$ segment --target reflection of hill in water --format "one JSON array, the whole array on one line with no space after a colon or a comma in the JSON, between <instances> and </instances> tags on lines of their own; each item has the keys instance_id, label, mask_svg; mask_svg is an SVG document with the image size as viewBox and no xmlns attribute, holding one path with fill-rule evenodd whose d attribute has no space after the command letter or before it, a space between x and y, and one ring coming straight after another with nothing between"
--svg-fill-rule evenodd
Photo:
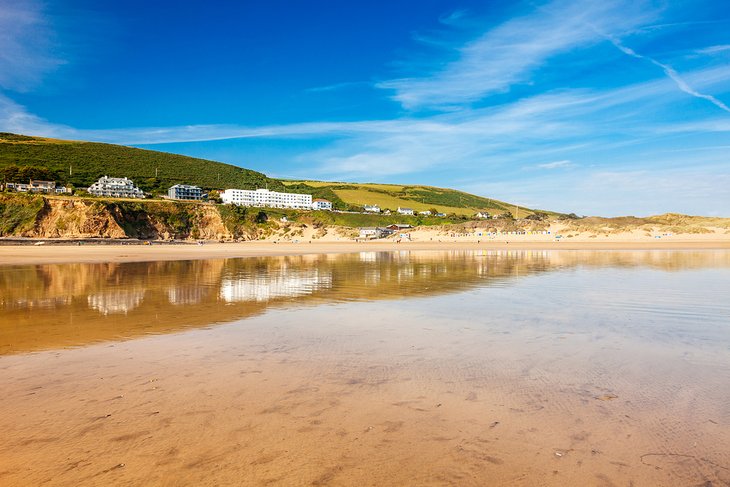
<instances>
[{"instance_id":1,"label":"reflection of hill in water","mask_svg":"<svg viewBox=\"0 0 730 487\"><path fill-rule=\"evenodd\" d=\"M260 313L270 306L304 305L335 301L372 300L443 294L479 286L503 285L511 279L546 271L579 266L615 267L647 267L666 270L698 268L730 267L730 252L606 252L499 251L489 252L460 251L456 252L382 252L240 259L114 264L76 264L4 267L0 269L0 354L79 345L106 340L114 340L154 333L163 333L240 319Z\"/></svg>"}]
</instances>

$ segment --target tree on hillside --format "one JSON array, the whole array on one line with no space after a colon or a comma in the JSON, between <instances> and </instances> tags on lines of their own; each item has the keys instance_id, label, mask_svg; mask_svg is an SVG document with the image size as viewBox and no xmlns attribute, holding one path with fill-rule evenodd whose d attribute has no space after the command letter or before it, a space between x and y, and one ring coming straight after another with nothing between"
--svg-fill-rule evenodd
<instances>
[{"instance_id":1,"label":"tree on hillside","mask_svg":"<svg viewBox=\"0 0 730 487\"><path fill-rule=\"evenodd\" d=\"M21 183L27 183L32 180L58 181L62 179L57 171L50 170L46 168L37 166L23 166L11 165L0 169L0 181L4 182Z\"/></svg>"}]
</instances>

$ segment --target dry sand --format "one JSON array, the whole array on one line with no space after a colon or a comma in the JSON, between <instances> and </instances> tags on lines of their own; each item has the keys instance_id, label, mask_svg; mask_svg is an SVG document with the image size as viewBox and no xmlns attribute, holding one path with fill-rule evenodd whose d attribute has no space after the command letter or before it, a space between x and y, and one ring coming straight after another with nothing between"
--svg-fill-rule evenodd
<instances>
[{"instance_id":1,"label":"dry sand","mask_svg":"<svg viewBox=\"0 0 730 487\"><path fill-rule=\"evenodd\" d=\"M358 234L356 230L339 227L316 228L305 225L293 225L262 240L242 242L206 242L203 246L192 242L163 243L158 241L150 245L141 245L139 241L111 240L99 240L100 246L88 241L81 246L75 241L30 240L21 245L0 245L0 265L12 265L64 263L129 262L182 260L359 252L364 251L428 250L483 250L487 249L542 250L585 250L730 249L730 230L723 227L704 226L701 233L673 233L665 226L644 227L628 226L620 231L614 230L597 231L597 227L590 230L579 231L563 223L554 222L543 232L531 231L500 233L488 233L491 223L488 221L473 228L456 226L412 228L383 239L364 241L352 237Z\"/></svg>"},{"instance_id":2,"label":"dry sand","mask_svg":"<svg viewBox=\"0 0 730 487\"><path fill-rule=\"evenodd\" d=\"M721 238L718 234L716 239L690 238L696 236L678 236L674 238L624 240L619 238L588 241L577 239L550 240L546 239L531 239L529 235L506 236L499 239L479 239L464 237L447 238L435 236L427 239L423 239L398 243L391 239L362 242L346 241L325 242L319 241L283 242L261 241L237 243L209 243L202 245L189 244L179 245L158 244L148 245L125 245L122 241L117 245L50 245L0 246L0 265L17 265L58 263L131 262L180 260L336 253L346 253L364 251L446 250L482 250L487 249L518 250L623 250L680 249L730 249L730 238Z\"/></svg>"}]
</instances>

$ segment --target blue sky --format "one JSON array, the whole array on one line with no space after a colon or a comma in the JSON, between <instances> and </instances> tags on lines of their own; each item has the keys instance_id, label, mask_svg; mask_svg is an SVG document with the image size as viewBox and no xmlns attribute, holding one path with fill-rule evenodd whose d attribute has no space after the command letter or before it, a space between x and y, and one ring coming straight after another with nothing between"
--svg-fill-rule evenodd
<instances>
[{"instance_id":1,"label":"blue sky","mask_svg":"<svg viewBox=\"0 0 730 487\"><path fill-rule=\"evenodd\" d=\"M125 2L0 0L0 131L123 144L213 159L259 170L271 176L346 181L426 184L451 187L528 206L589 215L644 215L668 212L730 216L730 4L714 1L659 2L590 0L527 2L450 1L428 0L390 2L280 1L156 2L130 0Z\"/></svg>"}]
</instances>

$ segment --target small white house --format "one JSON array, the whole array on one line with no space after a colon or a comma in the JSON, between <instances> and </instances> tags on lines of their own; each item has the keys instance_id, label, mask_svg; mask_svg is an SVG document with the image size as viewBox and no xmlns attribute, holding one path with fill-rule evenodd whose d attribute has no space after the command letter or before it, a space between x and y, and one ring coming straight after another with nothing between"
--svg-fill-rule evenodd
<instances>
[{"instance_id":1,"label":"small white house","mask_svg":"<svg viewBox=\"0 0 730 487\"><path fill-rule=\"evenodd\" d=\"M333 203L328 200L324 199L318 199L313 199L312 204L312 209L315 210L320 210L331 211L333 208L332 204Z\"/></svg>"},{"instance_id":2,"label":"small white house","mask_svg":"<svg viewBox=\"0 0 730 487\"><path fill-rule=\"evenodd\" d=\"M398 207L397 212L402 215L411 215L411 216L415 214L414 210L410 208L404 208Z\"/></svg>"},{"instance_id":3,"label":"small white house","mask_svg":"<svg viewBox=\"0 0 730 487\"><path fill-rule=\"evenodd\" d=\"M477 218L484 219L488 219L490 218L490 214L488 212L484 211L482 212L477 212L475 216Z\"/></svg>"},{"instance_id":4,"label":"small white house","mask_svg":"<svg viewBox=\"0 0 730 487\"><path fill-rule=\"evenodd\" d=\"M426 216L430 216L432 215L431 211L427 210L423 211L421 211L420 210L419 215Z\"/></svg>"},{"instance_id":5,"label":"small white house","mask_svg":"<svg viewBox=\"0 0 730 487\"><path fill-rule=\"evenodd\" d=\"M364 205L363 210L366 212L375 213L379 213L381 212L381 208L377 205Z\"/></svg>"}]
</instances>

